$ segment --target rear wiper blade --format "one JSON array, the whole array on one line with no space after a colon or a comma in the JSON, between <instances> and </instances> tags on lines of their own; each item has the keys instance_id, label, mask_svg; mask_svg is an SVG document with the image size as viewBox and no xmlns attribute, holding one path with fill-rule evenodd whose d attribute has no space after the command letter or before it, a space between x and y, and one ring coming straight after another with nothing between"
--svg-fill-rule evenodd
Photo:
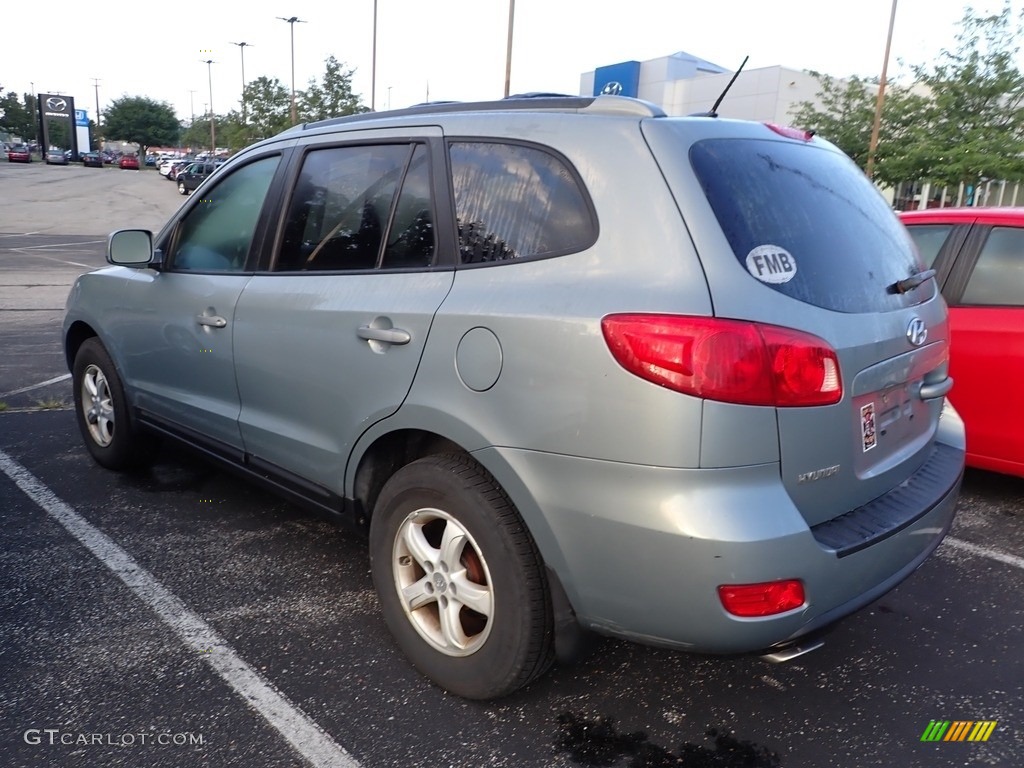
<instances>
[{"instance_id":1,"label":"rear wiper blade","mask_svg":"<svg viewBox=\"0 0 1024 768\"><path fill-rule=\"evenodd\" d=\"M928 280L936 276L936 270L932 269L928 269L915 274L909 277L899 281L890 286L890 291L899 294L904 294L918 287Z\"/></svg>"}]
</instances>

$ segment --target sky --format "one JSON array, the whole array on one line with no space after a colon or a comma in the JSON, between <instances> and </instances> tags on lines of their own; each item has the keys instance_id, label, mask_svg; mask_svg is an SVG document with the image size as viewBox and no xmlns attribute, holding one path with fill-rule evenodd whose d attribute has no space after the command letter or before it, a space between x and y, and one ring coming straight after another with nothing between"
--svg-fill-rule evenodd
<instances>
[{"instance_id":1,"label":"sky","mask_svg":"<svg viewBox=\"0 0 1024 768\"><path fill-rule=\"evenodd\" d=\"M504 91L510 0L248 0L244 2L177 0L173 3L105 5L100 24L77 24L67 35L40 21L7 33L0 48L0 87L7 91L69 95L95 119L97 99L101 110L121 96L144 96L169 103L183 121L205 113L211 101L216 114L239 108L244 71L246 82L265 75L291 89L292 30L294 34L295 87L301 90L311 78L322 79L325 58L332 55L353 72L353 89L368 107L399 108L428 100L481 100L501 97ZM892 0L821 0L815 3L750 0L628 0L612 4L597 0L511 0L514 4L511 92L541 91L577 94L582 74L608 64L654 59L683 51L732 70L748 55L747 70L778 65L840 76L878 76L882 70ZM909 77L909 65L933 62L943 49L951 49L967 4L961 0L898 0L888 70L889 78ZM997 12L1003 1L973 0L976 12ZM277 17L298 17L302 22L291 25ZM374 10L376 6L376 58L374 54ZM1018 11L1024 0L1012 0Z\"/></svg>"}]
</instances>

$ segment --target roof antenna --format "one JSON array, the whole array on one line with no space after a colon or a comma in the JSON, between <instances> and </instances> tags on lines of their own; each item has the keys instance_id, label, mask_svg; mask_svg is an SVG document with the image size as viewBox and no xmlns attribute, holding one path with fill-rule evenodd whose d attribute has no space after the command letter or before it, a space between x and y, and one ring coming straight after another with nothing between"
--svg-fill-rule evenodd
<instances>
[{"instance_id":1,"label":"roof antenna","mask_svg":"<svg viewBox=\"0 0 1024 768\"><path fill-rule=\"evenodd\" d=\"M744 59L739 68L738 68L721 94L715 102L710 111L704 114L704 116L713 117L718 117L718 108L731 88L740 73L749 59L749 55L744 57Z\"/></svg>"}]
</instances>

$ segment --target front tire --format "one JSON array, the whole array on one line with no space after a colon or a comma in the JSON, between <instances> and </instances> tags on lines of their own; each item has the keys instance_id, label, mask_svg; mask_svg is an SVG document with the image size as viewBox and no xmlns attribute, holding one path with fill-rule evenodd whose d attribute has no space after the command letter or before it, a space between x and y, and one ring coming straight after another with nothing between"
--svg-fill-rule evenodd
<instances>
[{"instance_id":1,"label":"front tire","mask_svg":"<svg viewBox=\"0 0 1024 768\"><path fill-rule=\"evenodd\" d=\"M88 450L97 463L111 470L123 470L141 466L152 456L153 438L137 429L131 422L128 405L123 386L112 360L100 340L94 337L83 342L76 355L73 367L73 385L76 419Z\"/></svg>"},{"instance_id":2,"label":"front tire","mask_svg":"<svg viewBox=\"0 0 1024 768\"><path fill-rule=\"evenodd\" d=\"M178 190L181 195L186 195L187 191L185 185L183 181L179 181L178 184Z\"/></svg>"},{"instance_id":3,"label":"front tire","mask_svg":"<svg viewBox=\"0 0 1024 768\"><path fill-rule=\"evenodd\" d=\"M553 662L553 623L549 591L541 558L517 511L495 480L475 462L461 454L425 457L398 470L385 485L376 504L370 530L371 571L385 620L402 651L423 674L451 693L471 699L491 699L510 694L542 674Z\"/></svg>"}]
</instances>

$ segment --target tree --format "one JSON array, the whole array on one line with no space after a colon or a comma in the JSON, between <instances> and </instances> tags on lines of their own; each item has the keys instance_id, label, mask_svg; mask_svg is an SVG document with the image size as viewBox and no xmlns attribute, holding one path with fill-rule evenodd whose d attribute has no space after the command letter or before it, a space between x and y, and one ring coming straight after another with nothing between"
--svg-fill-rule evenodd
<instances>
[{"instance_id":1,"label":"tree","mask_svg":"<svg viewBox=\"0 0 1024 768\"><path fill-rule=\"evenodd\" d=\"M921 116L925 129L911 151L911 165L916 166L918 178L947 185L974 184L985 177L1017 181L1024 180L1024 77L1015 63L1021 29L1013 24L1009 2L998 14L977 17L967 8L957 37L958 45L954 51L943 50L933 67L922 65L914 68L917 79L931 94L930 102Z\"/></svg>"},{"instance_id":2,"label":"tree","mask_svg":"<svg viewBox=\"0 0 1024 768\"><path fill-rule=\"evenodd\" d=\"M13 135L19 137L27 142L38 140L38 131L37 116L35 107L36 99L32 94L24 94L20 101L16 93L8 92L0 100L0 126Z\"/></svg>"},{"instance_id":3,"label":"tree","mask_svg":"<svg viewBox=\"0 0 1024 768\"><path fill-rule=\"evenodd\" d=\"M311 79L307 89L298 105L298 110L301 121L307 122L370 111L362 102L360 96L353 94L351 82L355 70L342 71L342 64L337 61L333 55L325 60L326 67L322 84L318 84L315 79Z\"/></svg>"},{"instance_id":4,"label":"tree","mask_svg":"<svg viewBox=\"0 0 1024 768\"><path fill-rule=\"evenodd\" d=\"M887 86L876 154L875 180L889 185L908 180L929 181L943 186L973 185L984 179L1024 180L1024 77L1015 65L1021 28L1013 26L1010 6L1007 2L1000 13L979 17L968 7L960 24L955 51L942 50L934 64L913 66L914 82L908 87ZM864 168L875 107L876 81L854 77L842 82L814 73L822 87L817 96L822 106L803 101L793 113L795 121L831 140Z\"/></svg>"},{"instance_id":5,"label":"tree","mask_svg":"<svg viewBox=\"0 0 1024 768\"><path fill-rule=\"evenodd\" d=\"M173 109L167 102L158 102L143 96L124 96L114 100L104 112L104 133L106 138L134 143L139 146L140 155L145 156L149 147L172 145L177 143L180 127Z\"/></svg>"},{"instance_id":6,"label":"tree","mask_svg":"<svg viewBox=\"0 0 1024 768\"><path fill-rule=\"evenodd\" d=\"M817 93L821 107L812 102L802 102L793 113L794 122L804 128L810 129L836 145L862 168L866 168L876 104L878 80L853 76L842 81L817 72L810 73L818 79L821 90ZM919 139L922 112L929 101L926 97L896 83L888 83L876 154L875 179L883 183L895 183L907 178L907 154Z\"/></svg>"},{"instance_id":7,"label":"tree","mask_svg":"<svg viewBox=\"0 0 1024 768\"><path fill-rule=\"evenodd\" d=\"M252 141L271 137L290 126L290 94L277 78L272 79L262 76L247 84L244 91L250 137Z\"/></svg>"}]
</instances>

